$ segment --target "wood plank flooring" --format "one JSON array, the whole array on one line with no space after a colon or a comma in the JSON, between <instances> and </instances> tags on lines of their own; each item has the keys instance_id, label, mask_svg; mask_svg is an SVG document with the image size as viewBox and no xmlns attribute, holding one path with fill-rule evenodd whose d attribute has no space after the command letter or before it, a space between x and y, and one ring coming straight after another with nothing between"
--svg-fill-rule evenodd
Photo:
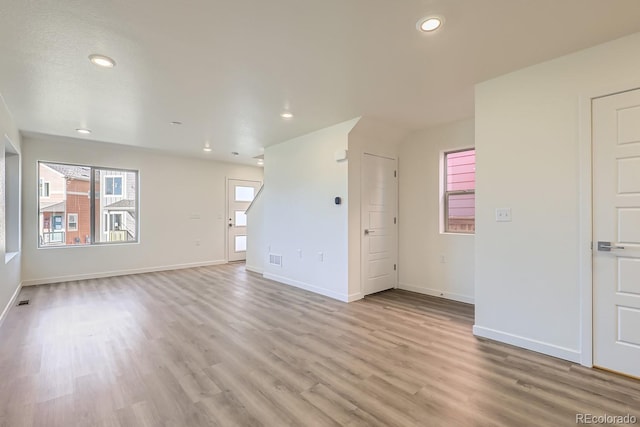
<instances>
[{"instance_id":1,"label":"wood plank flooring","mask_svg":"<svg viewBox=\"0 0 640 427\"><path fill-rule=\"evenodd\" d=\"M82 281L24 288L19 299L31 299L30 306L13 307L0 331L0 426L9 426L337 426L575 426L576 413L621 415L632 414L640 418L640 382L501 344L477 339L471 334L474 307L397 290L380 293L349 305L270 281L245 271L242 263L219 266Z\"/></svg>"}]
</instances>

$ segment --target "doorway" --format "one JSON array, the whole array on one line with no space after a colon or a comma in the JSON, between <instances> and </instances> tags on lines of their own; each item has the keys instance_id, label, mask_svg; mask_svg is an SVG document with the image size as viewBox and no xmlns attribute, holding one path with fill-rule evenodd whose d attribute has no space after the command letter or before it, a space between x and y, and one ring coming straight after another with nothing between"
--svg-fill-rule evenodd
<instances>
[{"instance_id":1,"label":"doorway","mask_svg":"<svg viewBox=\"0 0 640 427\"><path fill-rule=\"evenodd\" d=\"M397 161L393 159L364 153L362 169L362 197L361 216L362 232L361 236L363 295L366 295L397 287L397 256L398 248L397 225Z\"/></svg>"},{"instance_id":2,"label":"doorway","mask_svg":"<svg viewBox=\"0 0 640 427\"><path fill-rule=\"evenodd\" d=\"M593 195L592 205L593 224L593 246L592 262L593 274L593 366L640 378L640 275L640 89L598 98L592 101L592 177Z\"/></svg>"},{"instance_id":3,"label":"doorway","mask_svg":"<svg viewBox=\"0 0 640 427\"><path fill-rule=\"evenodd\" d=\"M261 185L259 181L228 179L228 210L227 214L228 222L228 261L241 261L246 260L247 237L247 220L246 211L255 197Z\"/></svg>"}]
</instances>

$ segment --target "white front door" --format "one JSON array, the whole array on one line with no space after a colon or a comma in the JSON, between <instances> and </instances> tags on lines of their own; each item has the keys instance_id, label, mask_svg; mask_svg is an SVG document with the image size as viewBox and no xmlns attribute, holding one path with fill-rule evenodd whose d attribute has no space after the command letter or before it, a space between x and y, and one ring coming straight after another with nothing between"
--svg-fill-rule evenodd
<instances>
[{"instance_id":1,"label":"white front door","mask_svg":"<svg viewBox=\"0 0 640 427\"><path fill-rule=\"evenodd\" d=\"M228 186L228 261L240 261L246 259L247 235L247 222L246 211L260 188L261 183L256 181L228 179Z\"/></svg>"},{"instance_id":2,"label":"white front door","mask_svg":"<svg viewBox=\"0 0 640 427\"><path fill-rule=\"evenodd\" d=\"M594 348L594 365L606 369L640 378L640 89L593 100L592 110L593 152L593 226Z\"/></svg>"},{"instance_id":3,"label":"white front door","mask_svg":"<svg viewBox=\"0 0 640 427\"><path fill-rule=\"evenodd\" d=\"M366 295L396 287L397 280L397 185L396 160L364 153L363 161L362 186L362 257L363 294Z\"/></svg>"}]
</instances>

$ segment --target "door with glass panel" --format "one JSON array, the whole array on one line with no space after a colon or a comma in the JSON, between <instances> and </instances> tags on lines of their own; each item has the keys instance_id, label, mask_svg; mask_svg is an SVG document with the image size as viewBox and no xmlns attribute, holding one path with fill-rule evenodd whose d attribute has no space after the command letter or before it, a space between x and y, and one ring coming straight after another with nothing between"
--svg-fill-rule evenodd
<instances>
[{"instance_id":1,"label":"door with glass panel","mask_svg":"<svg viewBox=\"0 0 640 427\"><path fill-rule=\"evenodd\" d=\"M246 211L260 188L261 182L255 181L228 179L228 261L241 261L246 259L247 237L247 220Z\"/></svg>"}]
</instances>

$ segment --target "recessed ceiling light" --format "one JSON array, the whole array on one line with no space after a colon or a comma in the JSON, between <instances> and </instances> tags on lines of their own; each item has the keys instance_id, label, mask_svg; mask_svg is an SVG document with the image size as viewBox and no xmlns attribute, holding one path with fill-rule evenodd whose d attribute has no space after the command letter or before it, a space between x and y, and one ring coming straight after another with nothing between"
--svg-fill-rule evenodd
<instances>
[{"instance_id":1,"label":"recessed ceiling light","mask_svg":"<svg viewBox=\"0 0 640 427\"><path fill-rule=\"evenodd\" d=\"M82 128L77 128L76 131L81 134L91 134L92 131L90 129Z\"/></svg>"},{"instance_id":2,"label":"recessed ceiling light","mask_svg":"<svg viewBox=\"0 0 640 427\"><path fill-rule=\"evenodd\" d=\"M171 121L170 124L173 125L181 125L184 124L180 121Z\"/></svg>"},{"instance_id":3,"label":"recessed ceiling light","mask_svg":"<svg viewBox=\"0 0 640 427\"><path fill-rule=\"evenodd\" d=\"M203 148L203 151L207 152L211 152L212 150L211 146L210 148L210 144L209 142L205 142L205 144Z\"/></svg>"},{"instance_id":4,"label":"recessed ceiling light","mask_svg":"<svg viewBox=\"0 0 640 427\"><path fill-rule=\"evenodd\" d=\"M257 162L258 165L262 165L264 164L264 160L260 159L258 159Z\"/></svg>"},{"instance_id":5,"label":"recessed ceiling light","mask_svg":"<svg viewBox=\"0 0 640 427\"><path fill-rule=\"evenodd\" d=\"M234 151L230 153L234 156L239 156L239 153L235 151Z\"/></svg>"},{"instance_id":6,"label":"recessed ceiling light","mask_svg":"<svg viewBox=\"0 0 640 427\"><path fill-rule=\"evenodd\" d=\"M89 60L94 64L98 66L108 68L112 68L116 65L115 61L111 58L103 55L93 54L89 56Z\"/></svg>"},{"instance_id":7,"label":"recessed ceiling light","mask_svg":"<svg viewBox=\"0 0 640 427\"><path fill-rule=\"evenodd\" d=\"M286 111L282 113L281 112L280 116L285 119L289 119L293 118L293 114L290 112Z\"/></svg>"},{"instance_id":8,"label":"recessed ceiling light","mask_svg":"<svg viewBox=\"0 0 640 427\"><path fill-rule=\"evenodd\" d=\"M433 16L431 17L424 18L418 21L417 25L417 29L423 32L432 32L438 29L442 26L443 22L443 18Z\"/></svg>"}]
</instances>

